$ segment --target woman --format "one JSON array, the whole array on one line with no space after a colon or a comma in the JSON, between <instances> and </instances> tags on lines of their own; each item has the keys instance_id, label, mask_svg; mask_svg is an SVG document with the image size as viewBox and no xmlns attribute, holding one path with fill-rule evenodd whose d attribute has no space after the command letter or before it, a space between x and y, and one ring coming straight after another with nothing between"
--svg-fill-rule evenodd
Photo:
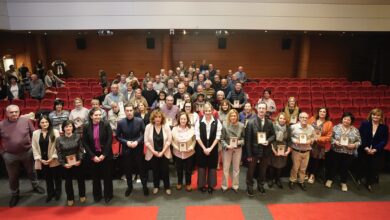
<instances>
[{"instance_id":1,"label":"woman","mask_svg":"<svg viewBox=\"0 0 390 220\"><path fill-rule=\"evenodd\" d=\"M162 105L166 104L165 103L166 98L167 94L163 91L160 91L159 94L158 98L153 104L151 107L151 109L162 108Z\"/></svg>"},{"instance_id":2,"label":"woman","mask_svg":"<svg viewBox=\"0 0 390 220\"><path fill-rule=\"evenodd\" d=\"M315 180L315 176L318 172L321 161L324 161L325 157L325 152L329 151L330 145L330 141L332 134L333 124L330 120L329 112L326 107L322 107L318 109L317 114L309 119L308 124L312 125L316 132L316 139L312 146L312 149L310 153L310 157L308 169L308 177L309 175L308 183L314 184Z\"/></svg>"},{"instance_id":3,"label":"woman","mask_svg":"<svg viewBox=\"0 0 390 220\"><path fill-rule=\"evenodd\" d=\"M256 118L256 116L257 116L255 112L252 108L252 106L250 102L246 102L244 106L244 110L239 114L239 121L245 125L246 127L247 122L252 118Z\"/></svg>"},{"instance_id":4,"label":"woman","mask_svg":"<svg viewBox=\"0 0 390 220\"><path fill-rule=\"evenodd\" d=\"M175 158L176 168L177 173L178 181L176 188L177 190L181 190L183 183L183 171L184 169L186 187L185 188L188 192L192 191L191 183L191 179L193 168L193 155L195 154L195 150L194 150L196 142L195 139L195 132L193 127L191 124L188 114L183 111L179 113L178 118L179 124L172 129L172 138L173 154Z\"/></svg>"},{"instance_id":5,"label":"woman","mask_svg":"<svg viewBox=\"0 0 390 220\"><path fill-rule=\"evenodd\" d=\"M201 192L205 192L207 190L209 194L212 194L216 185L216 170L218 163L218 143L221 137L222 125L219 120L215 118L212 114L212 107L210 103L206 103L204 106L204 117L196 122L195 129L195 134L198 145L196 147L196 155L198 170L198 188ZM206 190L206 183L209 186Z\"/></svg>"},{"instance_id":6,"label":"woman","mask_svg":"<svg viewBox=\"0 0 390 220\"><path fill-rule=\"evenodd\" d=\"M64 101L57 99L54 102L53 111L49 113L49 117L53 126L53 128L58 130L61 134L63 132L62 129L62 124L63 122L68 120L69 118L69 112L63 109L64 105Z\"/></svg>"},{"instance_id":7,"label":"woman","mask_svg":"<svg viewBox=\"0 0 390 220\"><path fill-rule=\"evenodd\" d=\"M74 107L75 107L71 112L69 116L69 120L72 120L74 123L76 130L77 133L81 135L83 130L83 128L88 119L88 115L89 111L87 108L83 107L83 100L80 98L78 97L74 99Z\"/></svg>"},{"instance_id":8,"label":"woman","mask_svg":"<svg viewBox=\"0 0 390 220\"><path fill-rule=\"evenodd\" d=\"M228 188L228 182L231 162L233 166L233 170L232 189L236 194L238 192L239 184L240 163L241 159L242 152L242 148L244 145L244 139L245 129L244 125L238 119L239 115L237 110L233 109L228 112L226 124L223 125L222 133L221 138L223 165L223 180L221 188L222 192L226 192Z\"/></svg>"},{"instance_id":9,"label":"woman","mask_svg":"<svg viewBox=\"0 0 390 220\"><path fill-rule=\"evenodd\" d=\"M225 95L223 91L221 90L220 90L216 92L216 98L213 104L214 109L220 109L221 103L225 98Z\"/></svg>"},{"instance_id":10,"label":"woman","mask_svg":"<svg viewBox=\"0 0 390 220\"><path fill-rule=\"evenodd\" d=\"M100 101L98 102L103 103L108 93L109 95L109 88L110 87L106 86L102 88L102 95L101 95L97 97L96 98Z\"/></svg>"},{"instance_id":11,"label":"woman","mask_svg":"<svg viewBox=\"0 0 390 220\"><path fill-rule=\"evenodd\" d=\"M65 81L61 80L59 77L55 76L52 70L48 70L46 75L44 79L45 87L48 88L54 88L63 87L65 85Z\"/></svg>"},{"instance_id":12,"label":"woman","mask_svg":"<svg viewBox=\"0 0 390 220\"><path fill-rule=\"evenodd\" d=\"M259 103L263 102L267 104L267 116L271 116L276 110L276 106L274 100L270 98L271 94L271 90L267 89L266 88L263 92L263 97L262 97L258 100L258 104Z\"/></svg>"},{"instance_id":13,"label":"woman","mask_svg":"<svg viewBox=\"0 0 390 220\"><path fill-rule=\"evenodd\" d=\"M388 138L388 126L384 124L384 119L383 110L375 108L370 112L368 116L368 120L362 123L359 129L362 139L362 143L358 150L359 162L360 167L359 171L360 171L358 178L360 182L361 177L366 179L366 186L369 191L372 191L372 186L377 180L379 173L381 158L384 148L387 144Z\"/></svg>"},{"instance_id":14,"label":"woman","mask_svg":"<svg viewBox=\"0 0 390 220\"><path fill-rule=\"evenodd\" d=\"M186 92L186 93L183 94L183 97L184 101L188 101L191 102L191 95L190 94Z\"/></svg>"},{"instance_id":15,"label":"woman","mask_svg":"<svg viewBox=\"0 0 390 220\"><path fill-rule=\"evenodd\" d=\"M104 184L104 197L105 203L109 203L113 196L112 168L112 130L108 122L102 120L102 116L101 109L97 108L92 108L89 113L89 121L88 126L84 127L82 139L83 141L83 145L87 153L89 159L93 162L91 167L93 184L93 194L95 202L99 202L102 198L102 192L101 181L103 178Z\"/></svg>"},{"instance_id":16,"label":"woman","mask_svg":"<svg viewBox=\"0 0 390 220\"><path fill-rule=\"evenodd\" d=\"M284 189L282 183L280 179L282 170L286 165L287 161L287 157L291 150L289 141L290 142L291 138L289 126L289 120L285 113L281 112L277 116L273 125L274 127L276 138L275 143L272 144L272 151L270 169L270 174L271 180L270 185L272 186L274 182L280 189Z\"/></svg>"},{"instance_id":17,"label":"woman","mask_svg":"<svg viewBox=\"0 0 390 220\"><path fill-rule=\"evenodd\" d=\"M198 115L195 111L195 104L194 104L190 101L185 101L182 111L186 113L189 117L190 122L191 126L195 126L195 123L199 120L199 116Z\"/></svg>"},{"instance_id":18,"label":"woman","mask_svg":"<svg viewBox=\"0 0 390 220\"><path fill-rule=\"evenodd\" d=\"M297 104L297 102L295 98L290 96L287 102L287 103L284 108L281 112L284 112L289 119L290 119L290 123L291 125L297 123L298 121L298 117L301 111L300 110Z\"/></svg>"},{"instance_id":19,"label":"woman","mask_svg":"<svg viewBox=\"0 0 390 220\"><path fill-rule=\"evenodd\" d=\"M146 127L147 124L149 124L150 114L150 112L148 110L148 106L146 101L142 101L140 102L139 102L137 110L134 116L137 117L142 118Z\"/></svg>"},{"instance_id":20,"label":"woman","mask_svg":"<svg viewBox=\"0 0 390 220\"><path fill-rule=\"evenodd\" d=\"M58 130L54 129L50 120L47 115L43 115L38 121L38 125L39 129L34 131L32 137L32 147L36 170L42 170L43 176L45 177L47 194L46 203L50 202L54 198L58 201L61 196L62 181L61 180L61 167L59 163L56 148L56 140L60 135Z\"/></svg>"},{"instance_id":21,"label":"woman","mask_svg":"<svg viewBox=\"0 0 390 220\"><path fill-rule=\"evenodd\" d=\"M63 132L64 130L64 135L59 137L56 142L56 147L59 163L64 167L65 185L66 192L67 196L67 206L74 206L74 201L73 178L77 178L80 201L81 203L85 203L86 199L85 194L85 178L83 170L81 166L84 152L82 145L82 141L79 134L75 133L76 129L72 121L68 120L63 122L62 127Z\"/></svg>"},{"instance_id":22,"label":"woman","mask_svg":"<svg viewBox=\"0 0 390 220\"><path fill-rule=\"evenodd\" d=\"M331 188L335 176L338 170L340 174L341 184L341 190L344 192L348 191L347 182L348 170L351 163L358 147L361 143L361 137L358 130L352 125L354 121L354 116L348 112L344 112L341 118L341 123L333 127L331 142L331 149L329 153L330 166L331 166L327 175L327 180L325 184L326 188Z\"/></svg>"},{"instance_id":23,"label":"woman","mask_svg":"<svg viewBox=\"0 0 390 220\"><path fill-rule=\"evenodd\" d=\"M163 113L159 110L154 110L151 114L150 119L150 123L146 126L145 130L144 141L146 148L145 161L151 161L151 163L153 174L153 181L154 185L153 194L157 194L159 190L160 180L162 179L164 183L164 188L167 195L171 195L170 183L169 176L169 161L172 157L170 147L172 140L172 136L170 127L165 123L166 118Z\"/></svg>"},{"instance_id":24,"label":"woman","mask_svg":"<svg viewBox=\"0 0 390 220\"><path fill-rule=\"evenodd\" d=\"M219 119L223 125L225 125L227 120L227 115L231 108L228 100L225 99L220 102L220 108L218 112L218 115Z\"/></svg>"},{"instance_id":25,"label":"woman","mask_svg":"<svg viewBox=\"0 0 390 220\"><path fill-rule=\"evenodd\" d=\"M17 82L17 78L14 76L10 76L9 79L9 85L8 85L6 90L7 92L7 97L3 99L8 100L13 100L24 99L24 90L21 84Z\"/></svg>"}]
</instances>

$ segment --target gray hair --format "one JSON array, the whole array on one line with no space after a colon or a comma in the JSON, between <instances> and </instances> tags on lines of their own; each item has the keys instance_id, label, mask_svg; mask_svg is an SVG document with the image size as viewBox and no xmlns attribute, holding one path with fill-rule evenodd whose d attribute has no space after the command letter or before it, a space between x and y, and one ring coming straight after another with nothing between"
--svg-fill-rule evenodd
<instances>
[{"instance_id":1,"label":"gray hair","mask_svg":"<svg viewBox=\"0 0 390 220\"><path fill-rule=\"evenodd\" d=\"M20 109L18 105L10 104L12 105L8 105L6 108L6 112L8 112L12 109L10 108L17 108L17 109L20 113Z\"/></svg>"}]
</instances>

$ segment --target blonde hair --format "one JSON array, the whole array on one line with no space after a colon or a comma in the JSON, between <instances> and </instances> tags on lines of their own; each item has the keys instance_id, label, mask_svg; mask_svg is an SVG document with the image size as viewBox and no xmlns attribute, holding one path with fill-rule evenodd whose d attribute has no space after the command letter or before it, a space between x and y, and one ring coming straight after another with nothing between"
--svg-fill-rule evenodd
<instances>
[{"instance_id":1,"label":"blonde hair","mask_svg":"<svg viewBox=\"0 0 390 220\"><path fill-rule=\"evenodd\" d=\"M371 122L372 120L372 115L380 115L381 118L380 119L379 123L382 124L384 123L383 111L382 110L378 108L375 108L371 110L367 118L367 120Z\"/></svg>"},{"instance_id":2,"label":"blonde hair","mask_svg":"<svg viewBox=\"0 0 390 220\"><path fill-rule=\"evenodd\" d=\"M237 118L237 121L239 121L239 115L236 109L231 109L227 114L227 120L226 121L227 125L230 125L231 121L230 123L230 117L232 114L236 114Z\"/></svg>"},{"instance_id":3,"label":"blonde hair","mask_svg":"<svg viewBox=\"0 0 390 220\"><path fill-rule=\"evenodd\" d=\"M280 116L284 116L284 117L286 121L286 125L289 125L290 123L290 117L288 116L287 115L285 112L280 112L275 119L275 122L279 124L279 120Z\"/></svg>"}]
</instances>

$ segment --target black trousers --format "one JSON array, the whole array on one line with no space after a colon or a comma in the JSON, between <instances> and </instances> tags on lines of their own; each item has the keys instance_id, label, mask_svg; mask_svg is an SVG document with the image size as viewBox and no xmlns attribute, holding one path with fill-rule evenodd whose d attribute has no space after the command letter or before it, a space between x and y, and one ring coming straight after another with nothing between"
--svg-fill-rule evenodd
<instances>
[{"instance_id":1,"label":"black trousers","mask_svg":"<svg viewBox=\"0 0 390 220\"><path fill-rule=\"evenodd\" d=\"M322 159L319 159L311 157L310 156L309 163L307 171L308 174L312 174L317 175L318 171L319 171Z\"/></svg>"},{"instance_id":2,"label":"black trousers","mask_svg":"<svg viewBox=\"0 0 390 220\"><path fill-rule=\"evenodd\" d=\"M175 157L176 167L177 174L178 180L178 184L183 185L183 172L185 176L185 181L186 185L190 185L191 183L191 179L193 168L193 156L192 156L185 159L180 159L182 158Z\"/></svg>"},{"instance_id":3,"label":"black trousers","mask_svg":"<svg viewBox=\"0 0 390 220\"><path fill-rule=\"evenodd\" d=\"M361 151L359 153L359 166L358 179L366 178L366 182L369 186L377 182L377 178L379 174L379 172L381 161L382 156L381 152L378 152L373 155L369 155L364 151L365 152Z\"/></svg>"},{"instance_id":4,"label":"black trousers","mask_svg":"<svg viewBox=\"0 0 390 220\"><path fill-rule=\"evenodd\" d=\"M132 175L138 173L140 176L141 182L143 186L143 187L147 187L147 168L143 153L134 151L132 152L126 152L128 153L122 155L122 163L124 172L126 176L128 188L132 188L133 184Z\"/></svg>"},{"instance_id":5,"label":"black trousers","mask_svg":"<svg viewBox=\"0 0 390 220\"><path fill-rule=\"evenodd\" d=\"M101 198L102 196L102 187L101 180L103 180L104 190L104 198L111 198L113 195L113 180L112 175L113 165L113 161L111 160L106 159L101 162L97 163L93 162L93 163L91 167L93 184L93 194L94 198Z\"/></svg>"},{"instance_id":6,"label":"black trousers","mask_svg":"<svg viewBox=\"0 0 390 220\"><path fill-rule=\"evenodd\" d=\"M339 171L341 183L347 183L348 171L351 163L353 159L353 155L352 155L341 153L333 152L335 151L331 150L330 151L328 155L330 164L330 168L327 173L327 179L330 180L334 180L334 179Z\"/></svg>"},{"instance_id":7,"label":"black trousers","mask_svg":"<svg viewBox=\"0 0 390 220\"><path fill-rule=\"evenodd\" d=\"M253 156L251 162L249 162L248 167L247 175L246 179L247 187L251 188L254 184L253 177L254 179L254 174L256 170L257 168L258 175L257 181L258 185L264 185L266 180L266 177L267 169L270 163L271 159L271 157L270 156L266 157L263 157ZM258 170L257 167L257 161L260 160L260 164L259 162Z\"/></svg>"},{"instance_id":8,"label":"black trousers","mask_svg":"<svg viewBox=\"0 0 390 220\"><path fill-rule=\"evenodd\" d=\"M277 168L270 166L269 172L271 180L280 180L281 173L283 168Z\"/></svg>"},{"instance_id":9,"label":"black trousers","mask_svg":"<svg viewBox=\"0 0 390 220\"><path fill-rule=\"evenodd\" d=\"M46 185L46 189L48 197L49 196L60 195L62 191L62 181L61 177L62 171L62 166L50 167L47 165L42 165L42 173L45 179Z\"/></svg>"},{"instance_id":10,"label":"black trousers","mask_svg":"<svg viewBox=\"0 0 390 220\"><path fill-rule=\"evenodd\" d=\"M67 196L67 200L74 200L74 195L73 184L72 182L73 178L76 178L78 183L79 197L85 197L85 177L83 169L83 164L82 164L78 166L74 166L68 169L64 167L65 183L65 188Z\"/></svg>"},{"instance_id":11,"label":"black trousers","mask_svg":"<svg viewBox=\"0 0 390 220\"><path fill-rule=\"evenodd\" d=\"M160 180L163 180L164 185L164 189L168 189L170 188L169 171L169 159L168 159L164 156L160 157L160 158L153 156L151 160L151 164L153 173L153 180L154 188L159 188L160 182Z\"/></svg>"}]
</instances>

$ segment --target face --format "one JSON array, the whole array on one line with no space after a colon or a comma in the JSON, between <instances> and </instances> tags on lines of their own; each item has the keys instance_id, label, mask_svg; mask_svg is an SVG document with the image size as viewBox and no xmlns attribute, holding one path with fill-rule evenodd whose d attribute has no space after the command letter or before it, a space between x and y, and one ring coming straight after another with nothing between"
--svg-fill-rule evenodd
<instances>
[{"instance_id":1,"label":"face","mask_svg":"<svg viewBox=\"0 0 390 220\"><path fill-rule=\"evenodd\" d=\"M265 116L266 110L266 105L264 103L260 103L257 108L258 114L259 117L262 118Z\"/></svg>"},{"instance_id":2,"label":"face","mask_svg":"<svg viewBox=\"0 0 390 220\"><path fill-rule=\"evenodd\" d=\"M131 84L129 84L131 83L127 84L127 91L132 91L133 89Z\"/></svg>"},{"instance_id":3,"label":"face","mask_svg":"<svg viewBox=\"0 0 390 220\"><path fill-rule=\"evenodd\" d=\"M113 94L117 94L119 89L118 85L116 84L115 84L111 86L111 91Z\"/></svg>"},{"instance_id":4,"label":"face","mask_svg":"<svg viewBox=\"0 0 390 220\"><path fill-rule=\"evenodd\" d=\"M92 121L94 124L98 124L100 121L102 115L100 110L96 111L95 111L91 117Z\"/></svg>"},{"instance_id":5,"label":"face","mask_svg":"<svg viewBox=\"0 0 390 220\"><path fill-rule=\"evenodd\" d=\"M217 100L223 100L224 98L224 94L220 93L217 93Z\"/></svg>"},{"instance_id":6,"label":"face","mask_svg":"<svg viewBox=\"0 0 390 220\"><path fill-rule=\"evenodd\" d=\"M295 99L289 99L288 102L288 104L290 108L294 108L295 106Z\"/></svg>"},{"instance_id":7,"label":"face","mask_svg":"<svg viewBox=\"0 0 390 220\"><path fill-rule=\"evenodd\" d=\"M379 114L372 114L371 117L373 122L380 122L381 118L381 115Z\"/></svg>"},{"instance_id":8,"label":"face","mask_svg":"<svg viewBox=\"0 0 390 220\"><path fill-rule=\"evenodd\" d=\"M167 107L172 107L173 105L174 100L173 97L170 96L166 98L166 103Z\"/></svg>"},{"instance_id":9,"label":"face","mask_svg":"<svg viewBox=\"0 0 390 220\"><path fill-rule=\"evenodd\" d=\"M141 110L141 112L145 110L145 106L142 102L140 104L139 102L138 108L140 112Z\"/></svg>"},{"instance_id":10,"label":"face","mask_svg":"<svg viewBox=\"0 0 390 220\"><path fill-rule=\"evenodd\" d=\"M70 134L73 133L73 126L70 124L64 127L64 131L66 134Z\"/></svg>"},{"instance_id":11,"label":"face","mask_svg":"<svg viewBox=\"0 0 390 220\"><path fill-rule=\"evenodd\" d=\"M308 114L304 113L301 113L299 116L299 120L302 126L303 125L307 125L308 118Z\"/></svg>"},{"instance_id":12,"label":"face","mask_svg":"<svg viewBox=\"0 0 390 220\"><path fill-rule=\"evenodd\" d=\"M133 107L126 107L125 110L125 112L127 119L132 119L134 116L134 111Z\"/></svg>"},{"instance_id":13,"label":"face","mask_svg":"<svg viewBox=\"0 0 390 220\"><path fill-rule=\"evenodd\" d=\"M264 91L263 95L265 99L267 99L271 96L270 95L268 91Z\"/></svg>"},{"instance_id":14,"label":"face","mask_svg":"<svg viewBox=\"0 0 390 220\"><path fill-rule=\"evenodd\" d=\"M184 107L185 108L185 112L188 113L190 113L192 109L192 107L191 103L186 103Z\"/></svg>"},{"instance_id":15,"label":"face","mask_svg":"<svg viewBox=\"0 0 390 220\"><path fill-rule=\"evenodd\" d=\"M221 105L222 110L227 111L229 106L228 105L226 102Z\"/></svg>"},{"instance_id":16,"label":"face","mask_svg":"<svg viewBox=\"0 0 390 220\"><path fill-rule=\"evenodd\" d=\"M116 105L112 105L112 108L113 112L117 113L120 109L119 110L119 106L115 104Z\"/></svg>"},{"instance_id":17,"label":"face","mask_svg":"<svg viewBox=\"0 0 390 220\"><path fill-rule=\"evenodd\" d=\"M281 125L285 125L286 123L286 119L284 115L280 115L279 119L278 120L279 124Z\"/></svg>"},{"instance_id":18,"label":"face","mask_svg":"<svg viewBox=\"0 0 390 220\"><path fill-rule=\"evenodd\" d=\"M325 118L327 114L326 109L320 109L318 114L319 116L319 118Z\"/></svg>"},{"instance_id":19,"label":"face","mask_svg":"<svg viewBox=\"0 0 390 220\"><path fill-rule=\"evenodd\" d=\"M200 93L204 92L203 91L203 86L199 85L197 88L197 92Z\"/></svg>"},{"instance_id":20,"label":"face","mask_svg":"<svg viewBox=\"0 0 390 220\"><path fill-rule=\"evenodd\" d=\"M240 83L236 83L235 88L236 91L240 91L242 86L241 85Z\"/></svg>"},{"instance_id":21,"label":"face","mask_svg":"<svg viewBox=\"0 0 390 220\"><path fill-rule=\"evenodd\" d=\"M83 107L83 103L79 100L75 100L74 103L75 107L78 108L79 108Z\"/></svg>"},{"instance_id":22,"label":"face","mask_svg":"<svg viewBox=\"0 0 390 220\"><path fill-rule=\"evenodd\" d=\"M246 103L244 107L245 112L250 113L252 109L250 104L248 103Z\"/></svg>"},{"instance_id":23,"label":"face","mask_svg":"<svg viewBox=\"0 0 390 220\"><path fill-rule=\"evenodd\" d=\"M201 73L198 77L199 81L203 81L204 79L204 75L202 74Z\"/></svg>"},{"instance_id":24,"label":"face","mask_svg":"<svg viewBox=\"0 0 390 220\"><path fill-rule=\"evenodd\" d=\"M141 98L142 94L142 91L138 89L137 89L135 93L135 97L137 98Z\"/></svg>"},{"instance_id":25,"label":"face","mask_svg":"<svg viewBox=\"0 0 390 220\"><path fill-rule=\"evenodd\" d=\"M221 81L220 80L219 75L215 75L214 77L214 81L217 82Z\"/></svg>"},{"instance_id":26,"label":"face","mask_svg":"<svg viewBox=\"0 0 390 220\"><path fill-rule=\"evenodd\" d=\"M156 75L155 79L158 84L160 81L160 76L158 75Z\"/></svg>"},{"instance_id":27,"label":"face","mask_svg":"<svg viewBox=\"0 0 390 220\"><path fill-rule=\"evenodd\" d=\"M227 80L226 79L222 79L221 82L221 84L224 88L227 84Z\"/></svg>"},{"instance_id":28,"label":"face","mask_svg":"<svg viewBox=\"0 0 390 220\"><path fill-rule=\"evenodd\" d=\"M92 101L91 104L92 108L100 108L99 102L97 101Z\"/></svg>"},{"instance_id":29,"label":"face","mask_svg":"<svg viewBox=\"0 0 390 220\"><path fill-rule=\"evenodd\" d=\"M184 101L188 101L186 100L190 101L191 99L191 97L187 94L185 94L184 97Z\"/></svg>"},{"instance_id":30,"label":"face","mask_svg":"<svg viewBox=\"0 0 390 220\"><path fill-rule=\"evenodd\" d=\"M108 88L105 88L104 90L104 94L108 94L109 92Z\"/></svg>"},{"instance_id":31,"label":"face","mask_svg":"<svg viewBox=\"0 0 390 220\"><path fill-rule=\"evenodd\" d=\"M350 126L351 125L351 121L352 121L350 117L348 116L344 117L342 120L342 124L345 126Z\"/></svg>"},{"instance_id":32,"label":"face","mask_svg":"<svg viewBox=\"0 0 390 220\"><path fill-rule=\"evenodd\" d=\"M174 86L174 81L172 80L168 80L168 85L167 83L168 88L173 88Z\"/></svg>"},{"instance_id":33,"label":"face","mask_svg":"<svg viewBox=\"0 0 390 220\"><path fill-rule=\"evenodd\" d=\"M147 88L150 90L153 89L153 84L150 80L147 84Z\"/></svg>"},{"instance_id":34,"label":"face","mask_svg":"<svg viewBox=\"0 0 390 220\"><path fill-rule=\"evenodd\" d=\"M160 100L164 100L165 98L165 94L164 93L160 93L159 96Z\"/></svg>"},{"instance_id":35,"label":"face","mask_svg":"<svg viewBox=\"0 0 390 220\"><path fill-rule=\"evenodd\" d=\"M126 77L125 76L121 76L120 82L121 81L122 83L126 82Z\"/></svg>"},{"instance_id":36,"label":"face","mask_svg":"<svg viewBox=\"0 0 390 220\"><path fill-rule=\"evenodd\" d=\"M211 86L211 83L207 81L205 84L205 86L208 90Z\"/></svg>"},{"instance_id":37,"label":"face","mask_svg":"<svg viewBox=\"0 0 390 220\"><path fill-rule=\"evenodd\" d=\"M178 91L181 95L182 94L185 92L185 86L183 84L179 84L178 87Z\"/></svg>"},{"instance_id":38,"label":"face","mask_svg":"<svg viewBox=\"0 0 390 220\"><path fill-rule=\"evenodd\" d=\"M187 117L187 116L183 114L182 114L179 119L179 122L181 126L186 126L187 124L187 120L188 122Z\"/></svg>"},{"instance_id":39,"label":"face","mask_svg":"<svg viewBox=\"0 0 390 220\"><path fill-rule=\"evenodd\" d=\"M41 129L47 130L49 126L49 121L44 118L39 122L39 124Z\"/></svg>"},{"instance_id":40,"label":"face","mask_svg":"<svg viewBox=\"0 0 390 220\"><path fill-rule=\"evenodd\" d=\"M160 125L162 121L162 116L160 115L156 115L154 118L154 122L156 125Z\"/></svg>"},{"instance_id":41,"label":"face","mask_svg":"<svg viewBox=\"0 0 390 220\"><path fill-rule=\"evenodd\" d=\"M231 115L230 113L230 119L229 117L230 122L234 124L235 123L238 121L238 118L236 113L232 113Z\"/></svg>"},{"instance_id":42,"label":"face","mask_svg":"<svg viewBox=\"0 0 390 220\"><path fill-rule=\"evenodd\" d=\"M211 117L212 113L212 111L210 107L206 107L205 106L204 111L206 117Z\"/></svg>"},{"instance_id":43,"label":"face","mask_svg":"<svg viewBox=\"0 0 390 220\"><path fill-rule=\"evenodd\" d=\"M58 110L59 112L62 111L63 107L62 104L57 104L55 107L57 112Z\"/></svg>"}]
</instances>

